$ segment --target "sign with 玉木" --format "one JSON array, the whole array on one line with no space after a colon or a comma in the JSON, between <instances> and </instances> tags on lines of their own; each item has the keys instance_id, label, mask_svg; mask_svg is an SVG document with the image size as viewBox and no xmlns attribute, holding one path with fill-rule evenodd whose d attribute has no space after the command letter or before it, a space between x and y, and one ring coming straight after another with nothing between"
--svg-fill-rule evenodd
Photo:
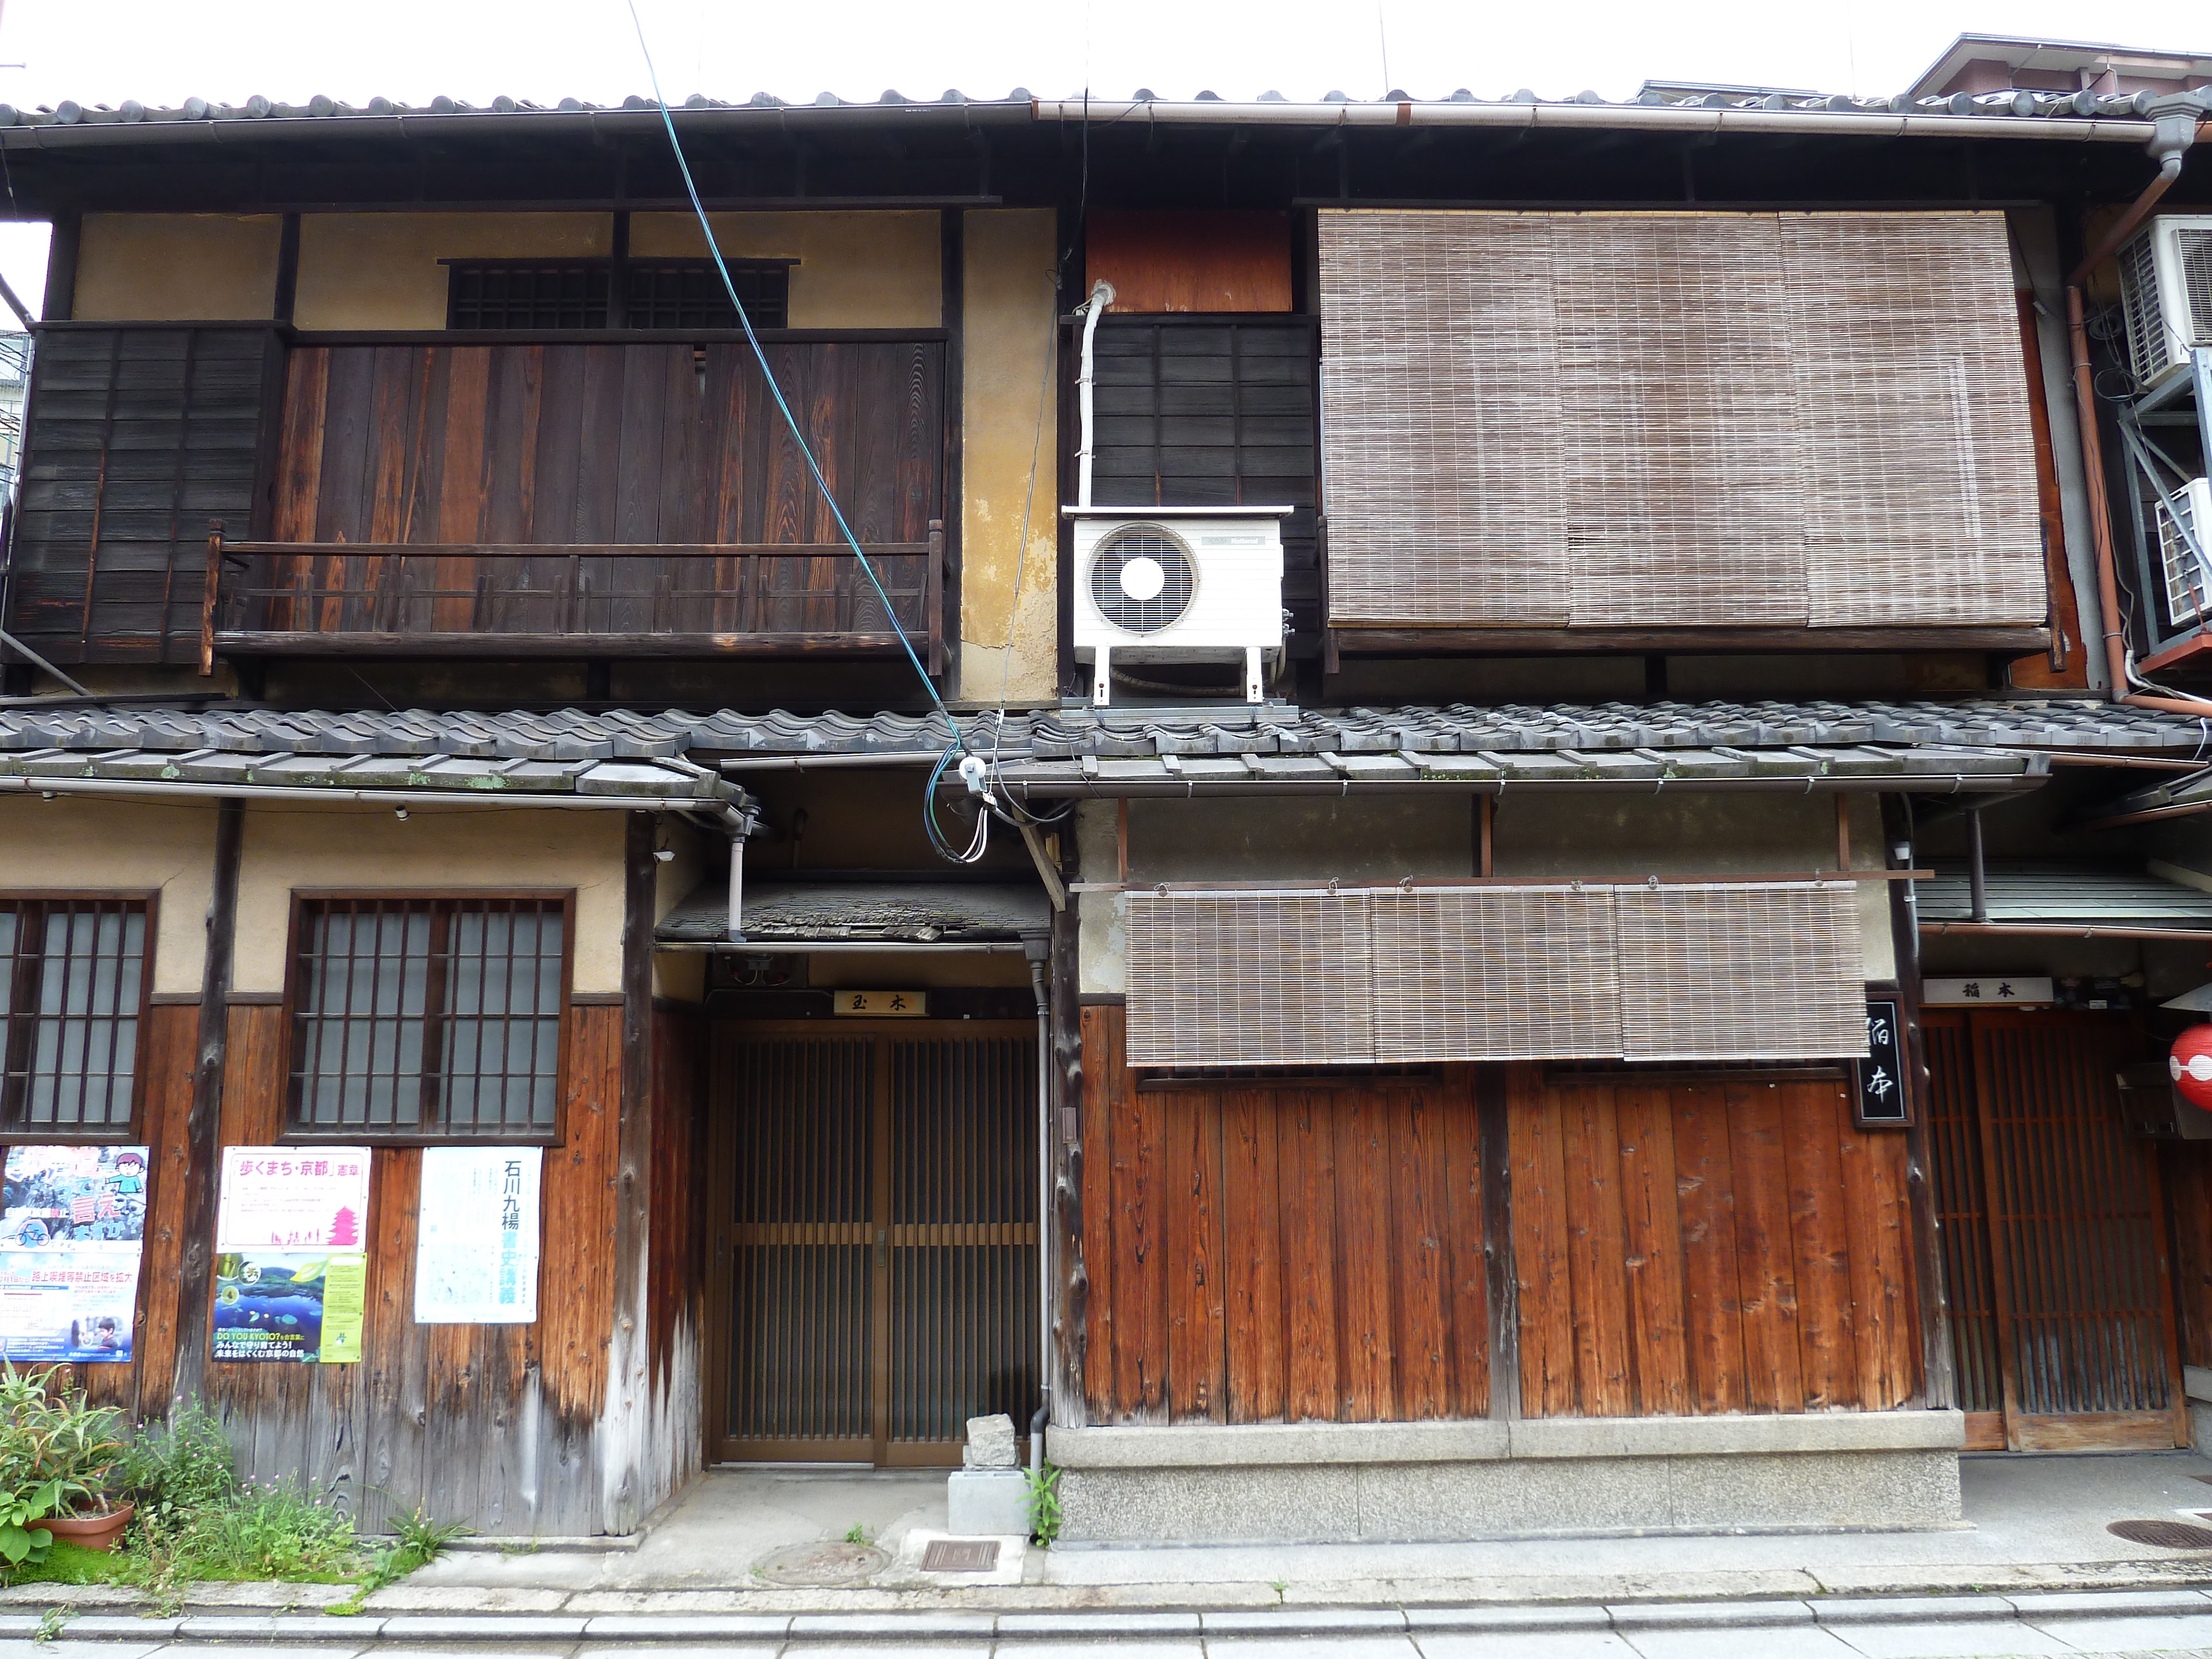
<instances>
[{"instance_id":1,"label":"sign with \u7389\u6728","mask_svg":"<svg viewBox=\"0 0 2212 1659\"><path fill-rule=\"evenodd\" d=\"M1905 1044L1900 1002L1892 1000L1869 1000L1866 1005L1868 1055L1853 1062L1856 1073L1855 1117L1860 1127L1908 1127L1911 1121L1910 1094L1905 1083Z\"/></svg>"},{"instance_id":2,"label":"sign with \u7389\u6728","mask_svg":"<svg viewBox=\"0 0 2212 1659\"><path fill-rule=\"evenodd\" d=\"M422 1156L415 1286L415 1318L417 1323L531 1323L536 1321L541 1228L540 1215L542 1148L495 1147L427 1147Z\"/></svg>"},{"instance_id":3,"label":"sign with \u7389\u6728","mask_svg":"<svg viewBox=\"0 0 2212 1659\"><path fill-rule=\"evenodd\" d=\"M900 990L838 990L833 993L835 1014L841 1016L869 1018L921 1018L927 1015L927 993L921 989Z\"/></svg>"}]
</instances>

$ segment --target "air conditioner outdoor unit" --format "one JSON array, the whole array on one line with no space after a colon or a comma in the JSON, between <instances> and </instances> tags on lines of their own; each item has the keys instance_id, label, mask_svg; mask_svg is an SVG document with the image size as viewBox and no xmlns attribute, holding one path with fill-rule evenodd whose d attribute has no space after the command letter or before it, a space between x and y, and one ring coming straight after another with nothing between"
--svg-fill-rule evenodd
<instances>
[{"instance_id":1,"label":"air conditioner outdoor unit","mask_svg":"<svg viewBox=\"0 0 2212 1659\"><path fill-rule=\"evenodd\" d=\"M2154 495L2153 511L2168 616L2177 626L2204 621L2212 614L2212 479L2202 477L2191 480L2171 495Z\"/></svg>"},{"instance_id":2,"label":"air conditioner outdoor unit","mask_svg":"<svg viewBox=\"0 0 2212 1659\"><path fill-rule=\"evenodd\" d=\"M1264 662L1284 647L1281 522L1293 509L1288 507L1238 507L1203 508L1077 507L1062 509L1073 522L1075 593L1073 640L1076 657L1094 665L1094 707L1109 704L1112 663L1242 662L1246 701L1264 701Z\"/></svg>"},{"instance_id":3,"label":"air conditioner outdoor unit","mask_svg":"<svg viewBox=\"0 0 2212 1659\"><path fill-rule=\"evenodd\" d=\"M2169 216L2154 217L2120 251L2118 260L2130 368L2138 385L2147 391L2189 363L2192 349L2212 348L2212 216Z\"/></svg>"}]
</instances>

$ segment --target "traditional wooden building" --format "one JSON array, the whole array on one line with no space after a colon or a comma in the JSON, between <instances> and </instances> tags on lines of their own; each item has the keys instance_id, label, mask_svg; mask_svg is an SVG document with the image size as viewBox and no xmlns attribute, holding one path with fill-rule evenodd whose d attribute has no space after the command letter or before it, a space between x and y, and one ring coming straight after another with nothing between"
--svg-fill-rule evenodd
<instances>
[{"instance_id":1,"label":"traditional wooden building","mask_svg":"<svg viewBox=\"0 0 2212 1659\"><path fill-rule=\"evenodd\" d=\"M2212 944L2202 702L2130 678L2199 620L2171 472L2201 460L2204 365L2129 388L2130 239L2208 200L2199 95L2009 91L1873 102L1654 91L1635 105L1473 100L689 101L672 117L705 202L691 213L656 108L300 106L0 111L15 203L56 226L0 618L0 939L11 961L0 1138L12 1148L147 1147L152 1165L126 1361L52 1330L95 1395L150 1415L205 1401L260 1476L296 1474L374 1518L417 1506L502 1535L626 1533L714 1462L956 1462L968 1415L1011 1412L1060 1468L1071 1538L1468 1537L1540 1530L1929 1523L1956 1517L1960 1450L2186 1444L2191 1366L2212 1366L2212 1168L2154 1073ZM235 1231L254 1192L367 1150L366 1216L310 1243L323 1347L309 1364ZM521 1220L536 1270L467 1297L461 1148L539 1172ZM64 1297L75 1211L24 1199L16 1271ZM358 1339L326 1257L360 1256Z\"/></svg>"}]
</instances>

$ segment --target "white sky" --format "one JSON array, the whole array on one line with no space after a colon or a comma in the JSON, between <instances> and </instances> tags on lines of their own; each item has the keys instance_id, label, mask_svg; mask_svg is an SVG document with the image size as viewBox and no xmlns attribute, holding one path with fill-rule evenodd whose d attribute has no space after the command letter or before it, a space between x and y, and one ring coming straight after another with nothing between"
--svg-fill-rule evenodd
<instances>
[{"instance_id":1,"label":"white sky","mask_svg":"<svg viewBox=\"0 0 2212 1659\"><path fill-rule=\"evenodd\" d=\"M667 95L742 98L763 88L795 100L824 90L871 100L890 87L919 99L956 86L974 96L1000 96L1018 84L1038 93L1126 94L1142 85L1169 97L1209 88L1233 99L1273 88L1297 99L1334 89L1370 98L1395 85L1424 97L1464 86L1486 97L1527 86L1547 96L1629 97L1647 76L1885 94L1901 89L1962 31L2093 40L2153 49L2212 51L2212 11L2195 0L1782 0L1630 4L1627 0L806 0L761 5L724 0L638 0ZM236 101L253 94L297 102L319 93L357 104L377 94L417 104L441 92L478 102L501 93L551 103L564 95L610 103L648 86L623 0L0 0L0 100L26 109L72 97L82 103ZM0 224L0 270L35 309L43 282L44 228Z\"/></svg>"}]
</instances>

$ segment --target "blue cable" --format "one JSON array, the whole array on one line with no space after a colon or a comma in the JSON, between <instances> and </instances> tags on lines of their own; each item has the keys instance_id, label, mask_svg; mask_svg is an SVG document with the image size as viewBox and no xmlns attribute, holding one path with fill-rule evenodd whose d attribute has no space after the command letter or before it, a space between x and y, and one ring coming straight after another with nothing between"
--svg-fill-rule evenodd
<instances>
[{"instance_id":1,"label":"blue cable","mask_svg":"<svg viewBox=\"0 0 2212 1659\"><path fill-rule=\"evenodd\" d=\"M953 740L946 759L965 749L957 725L928 676L896 616L890 599L849 526L776 380L727 269L680 144L634 0L626 0L645 61L654 96L689 197L709 252L769 390L839 530L884 605L885 614L934 708L946 719ZM925 815L932 841L945 850L926 799Z\"/></svg>"}]
</instances>

